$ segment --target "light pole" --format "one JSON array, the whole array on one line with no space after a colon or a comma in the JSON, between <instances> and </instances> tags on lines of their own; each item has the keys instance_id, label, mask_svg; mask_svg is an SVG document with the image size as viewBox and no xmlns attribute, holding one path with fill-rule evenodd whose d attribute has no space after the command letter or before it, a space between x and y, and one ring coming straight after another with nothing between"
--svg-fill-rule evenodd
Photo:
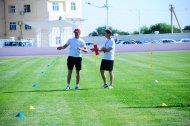
<instances>
[{"instance_id":1,"label":"light pole","mask_svg":"<svg viewBox=\"0 0 190 126\"><path fill-rule=\"evenodd\" d=\"M108 0L106 0L106 4L105 4L102 6L98 6L91 3L86 3L89 5L99 8L106 8L106 16L107 14L106 19L106 29L108 29L109 25L109 7L112 7L108 5Z\"/></svg>"},{"instance_id":2,"label":"light pole","mask_svg":"<svg viewBox=\"0 0 190 126\"><path fill-rule=\"evenodd\" d=\"M171 12L171 32L173 35L173 5L169 5L170 7L170 9L169 9Z\"/></svg>"},{"instance_id":3,"label":"light pole","mask_svg":"<svg viewBox=\"0 0 190 126\"><path fill-rule=\"evenodd\" d=\"M139 8L138 13L139 25L139 34L141 34L141 27L140 29L141 23L141 15L140 10Z\"/></svg>"},{"instance_id":4,"label":"light pole","mask_svg":"<svg viewBox=\"0 0 190 126\"><path fill-rule=\"evenodd\" d=\"M107 18L106 29L108 29L108 22L109 14L108 16L109 12L108 0L106 0L105 9L106 7L107 14Z\"/></svg>"},{"instance_id":5,"label":"light pole","mask_svg":"<svg viewBox=\"0 0 190 126\"><path fill-rule=\"evenodd\" d=\"M174 32L173 27L173 13L174 15L176 20L179 28L180 28L182 34L183 32L183 31L180 24L176 14L174 8L172 4L168 5L170 6L170 9L169 9L171 12L171 32L173 35L173 30Z\"/></svg>"},{"instance_id":6,"label":"light pole","mask_svg":"<svg viewBox=\"0 0 190 126\"><path fill-rule=\"evenodd\" d=\"M137 15L138 21L138 31L140 35L141 33L141 12L140 7L138 10L134 9L136 10L131 9L127 10L129 11L131 15Z\"/></svg>"}]
</instances>

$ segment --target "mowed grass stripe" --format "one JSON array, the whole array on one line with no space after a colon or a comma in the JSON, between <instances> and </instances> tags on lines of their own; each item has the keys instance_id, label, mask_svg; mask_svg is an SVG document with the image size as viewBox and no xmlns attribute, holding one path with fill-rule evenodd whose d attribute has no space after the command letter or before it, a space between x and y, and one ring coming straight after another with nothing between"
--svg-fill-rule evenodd
<instances>
[{"instance_id":1,"label":"mowed grass stripe","mask_svg":"<svg viewBox=\"0 0 190 126\"><path fill-rule=\"evenodd\" d=\"M22 94L27 94L27 90L27 89L31 89L29 90L31 91L33 83L32 84L31 82L35 82L35 80L33 80L35 75L37 74L33 73L32 72L32 76L30 76L31 70L32 69L27 68L29 67L31 68L33 65L33 67L37 65L34 63L42 63L37 61L39 60L34 60L36 59L33 60L29 63L31 64L23 64L21 65L23 66L18 69L19 70L16 78L10 78L11 82L9 82L8 78L6 81L5 79L6 87L4 90L0 90L5 92L4 95L9 95L5 93L11 93L9 94L13 96L12 97L8 97L3 100L8 101L9 101L9 99L13 100L15 101L10 101L13 103L20 102L22 105L23 103L21 102L26 102L27 101L23 100L18 101L19 97L27 98L30 100L30 95L24 95ZM28 80L30 79L30 82L30 83L25 83L25 77ZM18 98L16 98L14 99L15 95L16 97L18 96ZM42 69L38 67L38 71L40 69ZM9 86L8 83L11 83ZM42 60L40 60L40 61L44 61ZM27 97L22 97L25 96ZM28 60L27 58L26 60ZM13 70L15 70L14 68ZM29 82L29 81L26 81L28 82ZM24 92L25 90L26 92ZM16 95L14 94L18 94ZM20 69L21 68L23 69ZM22 93L23 92L25 93Z\"/></svg>"},{"instance_id":2,"label":"mowed grass stripe","mask_svg":"<svg viewBox=\"0 0 190 126\"><path fill-rule=\"evenodd\" d=\"M45 65L47 62L46 60L39 58L37 58L33 60L30 58L26 58L24 62L23 60L24 63L22 63L15 68L12 68L3 74L2 78L4 82L4 83L9 82L12 89L15 87L15 88L22 87L28 87L28 84L32 85L34 83L38 82L41 76L42 76L41 71L45 70L47 66ZM15 85L16 82L19 85ZM18 64L17 61L16 62L15 60L16 64ZM6 76L9 75L11 76Z\"/></svg>"},{"instance_id":3,"label":"mowed grass stripe","mask_svg":"<svg viewBox=\"0 0 190 126\"><path fill-rule=\"evenodd\" d=\"M6 88L1 89L0 100L1 103L0 108L1 112L0 125L79 125L98 125L102 126L111 125L188 125L190 121L189 118L190 112L189 107L155 108L164 102L169 105L187 105L190 99L189 94L189 70L188 62L190 53L165 53L154 54L154 61L161 61L165 59L172 62L176 60L179 62L170 64L169 68L162 68L163 62L153 62L153 69L150 69L148 60L149 54L117 54L116 56L114 72L115 72L114 90L101 89L102 82L99 70L99 65L101 61L101 56L97 56L98 68L94 65L94 55L83 55L83 69L81 72L81 90L77 91L73 90L75 83L75 70L73 71L72 90L70 91L63 91L66 85L67 66L66 65L67 56L43 57L45 58L40 59L44 61L33 62L33 66L39 66L43 69L45 73L39 77L39 88L32 88L30 83L27 85L25 80L20 79L16 76L18 83L15 83L15 87L18 86L19 90L5 85ZM21 120L14 117L17 112L22 111L27 117ZM29 72L35 69L32 68L25 71L32 74L29 76L39 76L34 72ZM33 111L28 110L29 103L31 104L37 109ZM28 78L27 81L34 81L34 78ZM158 84L153 83L155 79L159 80ZM6 79L7 83L14 81ZM22 82L27 86L21 86ZM32 59L36 60L37 56ZM50 67L46 66L51 63ZM167 74L163 74L165 70ZM171 72L171 76L167 73Z\"/></svg>"},{"instance_id":4,"label":"mowed grass stripe","mask_svg":"<svg viewBox=\"0 0 190 126\"><path fill-rule=\"evenodd\" d=\"M79 117L76 117L78 121L78 124L83 125L100 125L104 124L104 125L109 121L103 120L101 120L102 116L100 115L104 114L105 111L100 112L100 108L97 108L97 104L104 110L106 110L111 113L112 113L113 110L116 110L112 108L114 107L109 107L109 105L108 101L112 102L112 104L115 99L117 104L117 99L116 99L110 95L112 94L100 88L102 86L102 82L101 78L99 74L99 66L97 67L95 66L94 61L94 57L90 56L84 56L83 59L83 70L81 71L81 75L82 74L86 73L86 77L82 75L80 76L84 78L81 79L81 87L86 89L88 89L80 92L76 92L73 97L74 98L68 99L68 103L70 100L71 104L70 105L72 106L74 113L79 113L76 115L81 115L79 119ZM97 63L99 64L101 61L99 57L97 57ZM74 101L76 100L78 104L72 104L72 101ZM109 99L106 99L104 102L102 99L109 96ZM98 94L94 93L97 90L99 92ZM87 81L89 83L83 83L83 81ZM120 118L118 115L115 119ZM83 113L85 112L89 112L87 114ZM114 106L113 103L112 106ZM90 120L92 121L87 121ZM92 98L93 96L93 100Z\"/></svg>"},{"instance_id":5,"label":"mowed grass stripe","mask_svg":"<svg viewBox=\"0 0 190 126\"><path fill-rule=\"evenodd\" d=\"M36 108L36 109L40 111L41 111L41 108L44 108L42 109L46 111L42 111L43 113L43 115L41 115L39 114L39 117L35 118L35 123L40 124L41 124L40 121L46 114L49 115L47 114L52 113L52 109L51 111L52 105L53 104L47 104L47 103L46 101L44 105L43 102L43 100L46 95L45 93L46 91L43 92L43 90L39 90L37 88L36 92L37 92L36 94L34 89L34 92L30 92L30 91L28 92L26 91L22 93L21 91L19 96L23 96L24 95L26 99L22 99L22 101L17 101L20 102L19 104L23 105L19 107L22 107L20 108L25 107L25 108L22 112L26 114L27 115L29 115L28 111L27 113L28 109L28 107L31 103L32 104L35 106L41 106ZM39 86L43 89L43 86L46 84L42 85L42 83L39 83ZM47 111L46 107L47 107L51 108L49 110L51 110L50 112L48 111ZM44 78L48 79L46 75L42 76L42 78ZM46 60L42 62L46 62L47 63L49 59ZM30 88L31 90L31 86L33 85L28 85ZM26 123L27 125L27 122L23 122L24 125ZM43 66L46 66L46 64L43 64ZM13 103L16 103L16 101L13 101ZM65 105L66 107L66 105L62 103L64 107ZM43 98L41 100L39 97ZM37 96L38 98L40 99L36 99ZM41 65L41 62L37 62L40 63ZM62 108L61 106L58 107ZM56 110L55 113L57 113ZM29 96L26 95L28 94ZM22 102L24 101L25 103ZM39 118L40 117L43 117L41 118ZM40 71L39 72L40 74ZM47 87L46 88L47 90ZM30 96L32 97L29 97Z\"/></svg>"},{"instance_id":6,"label":"mowed grass stripe","mask_svg":"<svg viewBox=\"0 0 190 126\"><path fill-rule=\"evenodd\" d=\"M68 111L69 111L69 114L70 112L70 106L72 109L72 113L66 116L68 116L70 118L66 118L62 116L65 119L69 119L71 120L70 123L66 122L68 123L64 123L62 124L76 125L75 121L76 123L76 120L78 124L85 124L88 119L82 120L81 121L76 119L77 118L76 116L74 120L73 118L73 115L77 113L80 113L81 112L81 108L79 107L75 104L73 104L74 101L79 102L79 105L82 101L83 100L79 99L74 98L76 97L76 94L73 98L69 98L67 101L67 103L71 103L72 104L67 105L69 106L65 108L64 106L64 109ZM61 86L62 84L62 88L66 86L66 79L64 79L64 81L63 78L66 78L67 73L66 64L66 59L65 57L61 59L65 59L60 61L59 61L57 65L56 64L57 68L55 66L55 70L51 70L53 71L52 72L54 71L58 72L59 74L61 70L62 74L61 75L63 76L57 75L62 78L60 78L62 81L63 79L62 83ZM83 112L90 111L93 109L87 109L88 108L88 106L86 103L86 107L84 107L86 102L85 101L82 105L81 103L83 109L84 108L88 110L85 111ZM75 82L75 70L73 72L73 79L74 81L71 82L73 82L72 84L72 88L74 88L75 84L74 82ZM69 94L66 92L64 92L62 96L62 99L65 99L65 95L66 96ZM80 87L85 87L85 85L81 84L82 86ZM59 101L57 102L61 104L63 102ZM62 64L62 65L61 69L60 68L60 64ZM53 76L54 74L56 77L56 73L54 72ZM62 68L64 67L65 69L63 70ZM81 97L83 96L79 96L77 97ZM75 101L75 99L77 99L76 100L78 101ZM55 76L51 77L54 78L54 77ZM87 116L86 113L85 116ZM51 73L51 71L49 72L50 73Z\"/></svg>"}]
</instances>

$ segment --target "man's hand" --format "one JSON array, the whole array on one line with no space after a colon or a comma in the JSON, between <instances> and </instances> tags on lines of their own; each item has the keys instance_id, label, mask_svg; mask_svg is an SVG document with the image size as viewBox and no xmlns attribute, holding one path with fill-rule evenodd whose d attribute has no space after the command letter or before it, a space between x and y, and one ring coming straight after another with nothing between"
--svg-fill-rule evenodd
<instances>
[{"instance_id":1,"label":"man's hand","mask_svg":"<svg viewBox=\"0 0 190 126\"><path fill-rule=\"evenodd\" d=\"M60 50L64 48L61 46L56 48L58 49L56 50Z\"/></svg>"},{"instance_id":2,"label":"man's hand","mask_svg":"<svg viewBox=\"0 0 190 126\"><path fill-rule=\"evenodd\" d=\"M84 48L78 47L77 49L82 51L83 49Z\"/></svg>"},{"instance_id":3,"label":"man's hand","mask_svg":"<svg viewBox=\"0 0 190 126\"><path fill-rule=\"evenodd\" d=\"M89 49L93 52L96 50L93 48Z\"/></svg>"},{"instance_id":4,"label":"man's hand","mask_svg":"<svg viewBox=\"0 0 190 126\"><path fill-rule=\"evenodd\" d=\"M111 48L111 47L107 49L104 47L103 46L100 50L104 52L104 53L109 52L114 48Z\"/></svg>"},{"instance_id":5,"label":"man's hand","mask_svg":"<svg viewBox=\"0 0 190 126\"><path fill-rule=\"evenodd\" d=\"M107 48L103 47L100 49L104 52L107 50L105 49Z\"/></svg>"},{"instance_id":6,"label":"man's hand","mask_svg":"<svg viewBox=\"0 0 190 126\"><path fill-rule=\"evenodd\" d=\"M88 52L87 48L83 48L79 47L76 49L83 51L84 52Z\"/></svg>"},{"instance_id":7,"label":"man's hand","mask_svg":"<svg viewBox=\"0 0 190 126\"><path fill-rule=\"evenodd\" d=\"M106 48L104 47L103 47L99 50L102 51L105 53L106 52Z\"/></svg>"},{"instance_id":8,"label":"man's hand","mask_svg":"<svg viewBox=\"0 0 190 126\"><path fill-rule=\"evenodd\" d=\"M96 50L93 48L89 49L93 52ZM97 48L97 51L103 51L99 48Z\"/></svg>"}]
</instances>

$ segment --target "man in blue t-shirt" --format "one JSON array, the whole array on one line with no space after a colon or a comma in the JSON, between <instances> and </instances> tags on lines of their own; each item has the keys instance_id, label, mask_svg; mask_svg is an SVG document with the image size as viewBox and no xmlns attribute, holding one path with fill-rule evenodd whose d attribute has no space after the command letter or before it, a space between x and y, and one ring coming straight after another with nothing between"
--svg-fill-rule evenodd
<instances>
[{"instance_id":1,"label":"man in blue t-shirt","mask_svg":"<svg viewBox=\"0 0 190 126\"><path fill-rule=\"evenodd\" d=\"M74 30L75 37L71 39L70 38L64 46L61 46L57 48L59 50L67 48L69 46L70 46L69 50L70 48L69 55L67 61L68 72L67 79L67 85L66 90L70 90L70 83L72 75L73 68L75 65L76 71L76 85L75 89L79 89L80 75L80 71L82 68L82 56L81 51L86 52L87 52L87 48L85 42L80 38L81 30L77 28L77 29Z\"/></svg>"},{"instance_id":2,"label":"man in blue t-shirt","mask_svg":"<svg viewBox=\"0 0 190 126\"><path fill-rule=\"evenodd\" d=\"M106 87L113 88L113 81L114 77L113 72L114 61L115 47L115 42L113 38L111 37L112 35L112 31L110 30L105 30L106 34L105 33L106 40L102 48L98 49L99 51L103 51L104 53L104 54L100 67L100 71L104 84L103 83L103 88L108 88ZM106 78L105 71L108 71L110 76L110 85L108 86ZM94 51L94 49L91 49L91 51Z\"/></svg>"}]
</instances>

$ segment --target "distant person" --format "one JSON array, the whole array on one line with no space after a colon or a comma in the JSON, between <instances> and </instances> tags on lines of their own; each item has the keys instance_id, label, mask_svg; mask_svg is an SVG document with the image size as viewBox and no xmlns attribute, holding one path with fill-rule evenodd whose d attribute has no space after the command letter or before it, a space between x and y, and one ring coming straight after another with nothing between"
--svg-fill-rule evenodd
<instances>
[{"instance_id":1,"label":"distant person","mask_svg":"<svg viewBox=\"0 0 190 126\"><path fill-rule=\"evenodd\" d=\"M113 81L114 77L113 70L114 62L115 46L115 42L113 38L111 37L112 35L112 31L110 30L105 30L106 34L105 33L106 40L103 46L103 47L98 49L99 51L103 51L104 53L104 54L103 58L101 62L100 69L101 76L103 80L103 88L113 88ZM110 72L109 73L110 79L110 85L108 86L106 77L105 72L106 71ZM91 51L94 51L94 49L91 49Z\"/></svg>"},{"instance_id":2,"label":"distant person","mask_svg":"<svg viewBox=\"0 0 190 126\"><path fill-rule=\"evenodd\" d=\"M73 68L75 65L76 71L76 84L75 89L79 89L80 77L80 71L82 68L82 56L81 51L86 52L88 51L85 43L83 39L80 38L81 30L78 28L74 30L75 37L71 39L70 38L64 46L61 46L57 48L59 50L67 48L69 46L70 46L69 57L68 55L67 64L68 70L67 81L67 85L66 90L70 90L70 83L72 75Z\"/></svg>"}]
</instances>

